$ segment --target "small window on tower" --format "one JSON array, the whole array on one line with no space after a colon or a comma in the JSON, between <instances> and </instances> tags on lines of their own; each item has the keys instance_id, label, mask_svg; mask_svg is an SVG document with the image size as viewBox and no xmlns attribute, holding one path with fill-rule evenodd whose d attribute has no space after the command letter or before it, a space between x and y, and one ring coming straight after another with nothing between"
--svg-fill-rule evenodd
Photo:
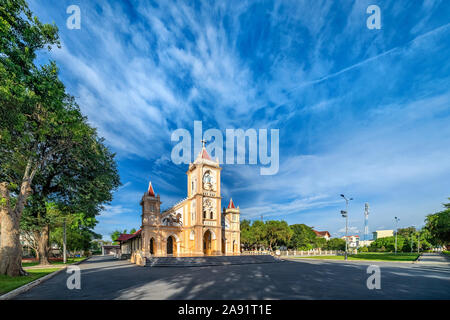
<instances>
[{"instance_id":1,"label":"small window on tower","mask_svg":"<svg viewBox=\"0 0 450 320\"><path fill-rule=\"evenodd\" d=\"M210 213L210 219L214 219L212 210Z\"/></svg>"},{"instance_id":2,"label":"small window on tower","mask_svg":"<svg viewBox=\"0 0 450 320\"><path fill-rule=\"evenodd\" d=\"M206 211L203 211L203 219L206 219Z\"/></svg>"}]
</instances>

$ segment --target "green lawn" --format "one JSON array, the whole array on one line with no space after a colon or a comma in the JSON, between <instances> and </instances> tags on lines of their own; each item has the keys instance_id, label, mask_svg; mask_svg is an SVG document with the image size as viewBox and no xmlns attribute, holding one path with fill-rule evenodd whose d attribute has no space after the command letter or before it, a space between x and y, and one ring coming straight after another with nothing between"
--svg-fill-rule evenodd
<instances>
[{"instance_id":1,"label":"green lawn","mask_svg":"<svg viewBox=\"0 0 450 320\"><path fill-rule=\"evenodd\" d=\"M347 260L367 260L390 261L413 261L417 259L418 255L417 253L399 253L396 255L393 253L374 253L362 253L354 255L349 255ZM344 256L305 256L303 257L295 257L302 259L302 258L321 259L344 260Z\"/></svg>"},{"instance_id":2,"label":"green lawn","mask_svg":"<svg viewBox=\"0 0 450 320\"><path fill-rule=\"evenodd\" d=\"M450 251L443 251L442 253L445 255L450 256Z\"/></svg>"},{"instance_id":3,"label":"green lawn","mask_svg":"<svg viewBox=\"0 0 450 320\"><path fill-rule=\"evenodd\" d=\"M80 257L78 258L67 258L67 264L70 264L78 262L85 259L87 257ZM22 263L23 268L24 267L28 267L35 266L39 264L38 262L26 262ZM53 265L62 265L63 263L63 261L51 261L50 263Z\"/></svg>"},{"instance_id":4,"label":"green lawn","mask_svg":"<svg viewBox=\"0 0 450 320\"><path fill-rule=\"evenodd\" d=\"M11 277L3 275L0 275L0 294L4 294L8 292L26 284L44 276L60 269L61 268L51 268L47 269L42 269L26 270L29 274L28 276L16 277Z\"/></svg>"}]
</instances>

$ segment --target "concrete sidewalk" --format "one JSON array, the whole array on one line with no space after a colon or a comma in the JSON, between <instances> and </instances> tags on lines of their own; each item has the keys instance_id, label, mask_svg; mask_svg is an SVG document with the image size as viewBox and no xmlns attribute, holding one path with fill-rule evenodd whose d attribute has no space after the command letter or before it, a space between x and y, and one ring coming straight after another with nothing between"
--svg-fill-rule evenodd
<instances>
[{"instance_id":1,"label":"concrete sidewalk","mask_svg":"<svg viewBox=\"0 0 450 320\"><path fill-rule=\"evenodd\" d=\"M435 253L425 253L418 259L418 264L428 264L432 265L441 264L446 264L450 265L450 258L444 255L445 254Z\"/></svg>"}]
</instances>

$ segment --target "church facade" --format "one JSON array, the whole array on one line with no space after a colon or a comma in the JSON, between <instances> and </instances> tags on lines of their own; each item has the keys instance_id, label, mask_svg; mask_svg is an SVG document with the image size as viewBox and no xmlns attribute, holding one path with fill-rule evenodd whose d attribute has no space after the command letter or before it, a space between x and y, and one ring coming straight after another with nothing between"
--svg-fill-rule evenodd
<instances>
[{"instance_id":1,"label":"church facade","mask_svg":"<svg viewBox=\"0 0 450 320\"><path fill-rule=\"evenodd\" d=\"M142 207L142 228L135 234L139 237L135 239L134 249L138 251L145 257L230 255L240 255L240 212L231 199L227 207L222 210L221 183L221 168L218 161L212 160L204 146L195 161L189 165L187 173L187 197L169 209L161 212L161 203L160 196L156 194L150 181L148 191L143 195L140 203Z\"/></svg>"}]
</instances>

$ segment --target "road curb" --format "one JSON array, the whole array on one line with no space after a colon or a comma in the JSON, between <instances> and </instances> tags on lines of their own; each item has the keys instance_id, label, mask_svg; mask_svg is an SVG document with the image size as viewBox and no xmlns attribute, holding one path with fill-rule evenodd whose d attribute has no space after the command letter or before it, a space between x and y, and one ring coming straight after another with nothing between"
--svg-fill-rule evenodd
<instances>
[{"instance_id":1,"label":"road curb","mask_svg":"<svg viewBox=\"0 0 450 320\"><path fill-rule=\"evenodd\" d=\"M45 276L44 276L24 285L9 292L0 296L0 300L9 300L17 296L18 295L28 291L34 287L44 282L60 273L68 267L72 265L77 265L90 259L92 257L88 257L85 259L77 262L66 266Z\"/></svg>"}]
</instances>

